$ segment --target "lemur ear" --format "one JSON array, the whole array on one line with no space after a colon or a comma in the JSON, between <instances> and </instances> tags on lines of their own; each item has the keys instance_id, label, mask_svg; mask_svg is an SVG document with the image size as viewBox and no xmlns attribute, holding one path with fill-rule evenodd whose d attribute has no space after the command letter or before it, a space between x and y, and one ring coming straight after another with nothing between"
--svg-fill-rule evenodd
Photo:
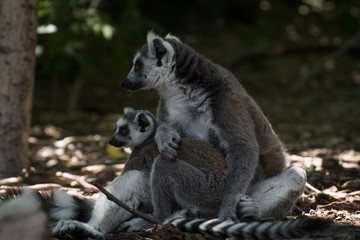
<instances>
[{"instance_id":1,"label":"lemur ear","mask_svg":"<svg viewBox=\"0 0 360 240\"><path fill-rule=\"evenodd\" d=\"M145 132L145 128L149 126L150 125L150 121L147 117L145 113L141 112L139 113L135 116L135 121L141 129L140 130L141 132Z\"/></svg>"},{"instance_id":2,"label":"lemur ear","mask_svg":"<svg viewBox=\"0 0 360 240\"><path fill-rule=\"evenodd\" d=\"M175 36L170 34L171 33L168 33L165 38L165 39L169 39L174 40L180 43L181 43L180 39L179 38Z\"/></svg>"},{"instance_id":3,"label":"lemur ear","mask_svg":"<svg viewBox=\"0 0 360 240\"><path fill-rule=\"evenodd\" d=\"M156 52L155 54L155 48L153 43L154 39L156 39L161 38L153 32L151 31L149 31L147 35L147 40L148 50L149 54L155 56Z\"/></svg>"},{"instance_id":4,"label":"lemur ear","mask_svg":"<svg viewBox=\"0 0 360 240\"><path fill-rule=\"evenodd\" d=\"M161 60L163 56L167 53L167 50L164 45L162 40L158 38L155 38L153 41L153 46L155 51L155 55L156 59Z\"/></svg>"},{"instance_id":5,"label":"lemur ear","mask_svg":"<svg viewBox=\"0 0 360 240\"><path fill-rule=\"evenodd\" d=\"M124 108L124 114L127 114L134 111L134 109L130 108Z\"/></svg>"},{"instance_id":6,"label":"lemur ear","mask_svg":"<svg viewBox=\"0 0 360 240\"><path fill-rule=\"evenodd\" d=\"M171 66L171 64L174 54L174 50L170 43L168 41L164 41L163 39L155 34L151 31L149 31L147 37L148 51L150 55L154 56L158 61L157 62L157 66L163 66L161 65L167 66Z\"/></svg>"}]
</instances>

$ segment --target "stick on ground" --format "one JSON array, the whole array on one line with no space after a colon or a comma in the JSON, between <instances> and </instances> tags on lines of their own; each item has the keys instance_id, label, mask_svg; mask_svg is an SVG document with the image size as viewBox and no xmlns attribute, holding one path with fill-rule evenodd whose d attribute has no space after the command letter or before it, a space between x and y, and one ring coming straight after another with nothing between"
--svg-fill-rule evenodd
<instances>
[{"instance_id":1,"label":"stick on ground","mask_svg":"<svg viewBox=\"0 0 360 240\"><path fill-rule=\"evenodd\" d=\"M108 199L108 200L112 201L118 205L134 215L143 219L151 223L156 224L160 224L162 223L158 220L142 213L133 208L130 207L118 199L109 192L106 189L96 182L94 182L93 185L97 187Z\"/></svg>"},{"instance_id":2,"label":"stick on ground","mask_svg":"<svg viewBox=\"0 0 360 240\"><path fill-rule=\"evenodd\" d=\"M86 181L80 176L72 174L65 172L56 172L56 174L54 174L58 177L61 177L71 181L75 181L80 185L85 188L95 192L99 191L98 190L98 188L96 188L91 184Z\"/></svg>"}]
</instances>

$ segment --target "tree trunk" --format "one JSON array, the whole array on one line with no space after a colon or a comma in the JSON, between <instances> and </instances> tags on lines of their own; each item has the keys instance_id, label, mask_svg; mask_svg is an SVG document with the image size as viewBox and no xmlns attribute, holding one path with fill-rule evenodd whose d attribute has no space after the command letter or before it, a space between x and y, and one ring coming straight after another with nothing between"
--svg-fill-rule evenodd
<instances>
[{"instance_id":1,"label":"tree trunk","mask_svg":"<svg viewBox=\"0 0 360 240\"><path fill-rule=\"evenodd\" d=\"M28 138L30 125L33 91L35 67L35 49L37 38L36 27L37 29L37 0L0 0L0 178L15 176L21 174L22 168L26 167L28 163L27 150L28 152Z\"/></svg>"}]
</instances>

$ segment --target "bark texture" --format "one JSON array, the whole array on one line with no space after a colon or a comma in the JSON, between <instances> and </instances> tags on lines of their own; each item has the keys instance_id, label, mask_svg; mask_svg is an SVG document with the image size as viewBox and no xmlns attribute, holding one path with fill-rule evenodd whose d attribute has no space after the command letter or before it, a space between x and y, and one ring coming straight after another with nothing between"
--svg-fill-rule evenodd
<instances>
[{"instance_id":1,"label":"bark texture","mask_svg":"<svg viewBox=\"0 0 360 240\"><path fill-rule=\"evenodd\" d=\"M37 29L37 0L1 0L0 3L0 178L15 176L21 174L22 168L26 167L28 163L27 151L28 149L28 138L30 123L34 81L35 65L35 49L37 38L36 27Z\"/></svg>"}]
</instances>

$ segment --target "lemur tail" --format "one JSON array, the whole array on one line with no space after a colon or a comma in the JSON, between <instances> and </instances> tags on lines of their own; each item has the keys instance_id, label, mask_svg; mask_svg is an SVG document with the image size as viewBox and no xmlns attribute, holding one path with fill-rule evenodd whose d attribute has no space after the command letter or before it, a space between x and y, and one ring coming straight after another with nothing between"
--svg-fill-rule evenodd
<instances>
[{"instance_id":1,"label":"lemur tail","mask_svg":"<svg viewBox=\"0 0 360 240\"><path fill-rule=\"evenodd\" d=\"M236 223L230 220L222 221L218 219L205 220L207 219L182 218L172 219L167 222L183 231L192 232L196 232L204 234L214 235L220 237L228 237L236 239L287 239L300 238L315 232L319 232L328 228L331 223L330 221L324 219L314 218L302 217L297 219L272 222L274 221L264 221L242 222Z\"/></svg>"},{"instance_id":2,"label":"lemur tail","mask_svg":"<svg viewBox=\"0 0 360 240\"><path fill-rule=\"evenodd\" d=\"M1 197L1 201L3 201L15 198L20 195L33 199L40 203L41 206L48 216L50 220L55 221L69 219L84 222L88 221L90 219L94 203L94 200L69 195L65 192L61 190L55 190L50 193L29 190L29 189L14 188L14 189L8 192L6 196Z\"/></svg>"}]
</instances>

